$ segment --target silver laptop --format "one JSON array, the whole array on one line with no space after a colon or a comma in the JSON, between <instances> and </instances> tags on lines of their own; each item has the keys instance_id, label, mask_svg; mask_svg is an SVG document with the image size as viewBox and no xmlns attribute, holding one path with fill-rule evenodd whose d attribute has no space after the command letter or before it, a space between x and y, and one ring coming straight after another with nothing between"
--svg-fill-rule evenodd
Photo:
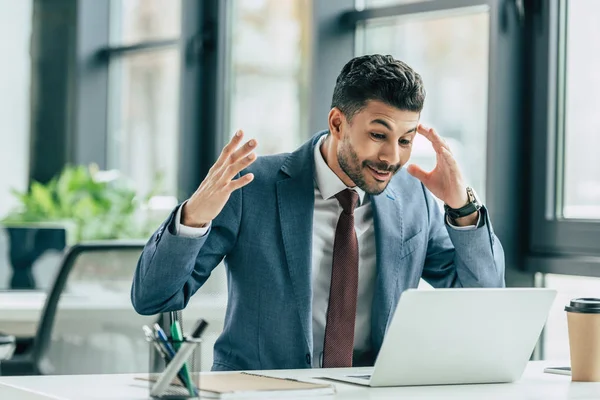
<instances>
[{"instance_id":1,"label":"silver laptop","mask_svg":"<svg viewBox=\"0 0 600 400\"><path fill-rule=\"evenodd\" d=\"M383 341L382 346L371 373L363 374L333 373L327 376L331 379L374 387L391 386L512 382L520 378L534 349L557 292L551 289L518 288L498 289L462 289L408 290L403 293Z\"/></svg>"}]
</instances>

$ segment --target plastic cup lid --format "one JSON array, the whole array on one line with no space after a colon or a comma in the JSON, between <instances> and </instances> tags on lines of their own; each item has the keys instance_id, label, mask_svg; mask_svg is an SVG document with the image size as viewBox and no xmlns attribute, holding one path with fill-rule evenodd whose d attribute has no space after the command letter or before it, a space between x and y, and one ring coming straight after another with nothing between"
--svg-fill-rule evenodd
<instances>
[{"instance_id":1,"label":"plastic cup lid","mask_svg":"<svg viewBox=\"0 0 600 400\"><path fill-rule=\"evenodd\" d=\"M580 313L596 314L600 314L600 298L578 298L570 301L570 304L565 307L565 311L569 312Z\"/></svg>"}]
</instances>

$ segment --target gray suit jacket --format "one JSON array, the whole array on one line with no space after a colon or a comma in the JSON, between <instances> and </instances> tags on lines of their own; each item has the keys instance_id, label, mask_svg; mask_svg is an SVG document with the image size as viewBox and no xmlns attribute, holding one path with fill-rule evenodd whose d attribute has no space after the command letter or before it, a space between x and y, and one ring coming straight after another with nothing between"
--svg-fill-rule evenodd
<instances>
[{"instance_id":1,"label":"gray suit jacket","mask_svg":"<svg viewBox=\"0 0 600 400\"><path fill-rule=\"evenodd\" d=\"M228 303L224 328L214 347L214 370L238 370L300 368L310 368L313 343L312 328L311 248L314 201L314 147L322 131L293 153L259 157L242 175L251 172L255 175L254 182L233 193L223 210L213 222L209 233L201 238L189 238L172 235L174 211L152 236L141 255L134 277L130 299L138 313L147 315L184 308L192 295L201 287L216 266L225 258L228 282ZM500 242L494 234L486 210L482 209L483 225L477 229L461 231L446 226L443 215L430 192L403 169L395 175L383 193L372 197L372 202L377 256L375 286L372 304L371 341L374 358L380 349L385 332L402 292L417 286L421 277L437 288L452 287L500 287L504 285L504 256Z\"/></svg>"}]
</instances>

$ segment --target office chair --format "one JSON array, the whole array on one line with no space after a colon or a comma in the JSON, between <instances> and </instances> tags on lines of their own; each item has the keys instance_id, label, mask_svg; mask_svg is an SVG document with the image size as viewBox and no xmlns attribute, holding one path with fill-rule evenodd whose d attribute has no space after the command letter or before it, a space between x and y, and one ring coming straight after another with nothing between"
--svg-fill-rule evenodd
<instances>
[{"instance_id":1,"label":"office chair","mask_svg":"<svg viewBox=\"0 0 600 400\"><path fill-rule=\"evenodd\" d=\"M144 246L143 242L107 241L77 244L68 249L47 298L35 337L26 350L16 354L9 360L0 361L0 375L76 374L87 373L113 373L142 372L149 370L150 346L144 339L141 325L155 323L158 317L146 317L138 315L133 309L130 302L130 290L132 278L139 256Z\"/></svg>"}]
</instances>

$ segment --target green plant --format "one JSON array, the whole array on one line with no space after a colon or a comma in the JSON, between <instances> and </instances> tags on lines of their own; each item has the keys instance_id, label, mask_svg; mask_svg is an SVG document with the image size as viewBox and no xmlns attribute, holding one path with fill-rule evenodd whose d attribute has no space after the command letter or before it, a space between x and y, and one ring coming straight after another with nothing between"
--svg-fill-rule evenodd
<instances>
[{"instance_id":1,"label":"green plant","mask_svg":"<svg viewBox=\"0 0 600 400\"><path fill-rule=\"evenodd\" d=\"M89 240L131 238L143 238L149 236L152 229L146 221L140 221L136 216L136 212L152 194L143 199L139 197L128 181L117 175L98 170L97 166L74 166L66 165L60 174L45 184L34 181L27 192L11 191L19 199L19 206L3 219L3 223L9 225L48 222L65 222L73 226L74 232L70 232L76 241Z\"/></svg>"}]
</instances>

